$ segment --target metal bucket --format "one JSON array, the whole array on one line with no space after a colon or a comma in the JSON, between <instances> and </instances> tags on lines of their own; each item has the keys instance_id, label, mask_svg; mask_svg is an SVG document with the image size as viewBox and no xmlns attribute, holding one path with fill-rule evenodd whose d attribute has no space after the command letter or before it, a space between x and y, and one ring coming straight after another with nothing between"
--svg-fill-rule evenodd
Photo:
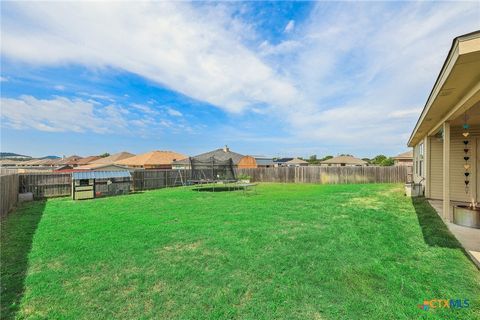
<instances>
[{"instance_id":1,"label":"metal bucket","mask_svg":"<svg viewBox=\"0 0 480 320\"><path fill-rule=\"evenodd\" d=\"M464 205L460 205L458 206L454 206L453 217L453 221L455 224L467 227L476 228L480 229L480 208L471 209L471 207Z\"/></svg>"}]
</instances>

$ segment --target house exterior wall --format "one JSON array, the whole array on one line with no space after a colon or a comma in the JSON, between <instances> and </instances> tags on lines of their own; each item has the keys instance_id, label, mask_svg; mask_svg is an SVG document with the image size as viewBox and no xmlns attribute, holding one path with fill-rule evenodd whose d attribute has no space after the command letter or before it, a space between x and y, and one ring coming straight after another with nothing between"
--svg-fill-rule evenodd
<instances>
[{"instance_id":1,"label":"house exterior wall","mask_svg":"<svg viewBox=\"0 0 480 320\"><path fill-rule=\"evenodd\" d=\"M413 149L413 179L415 183L420 183L425 184L426 173L425 172L425 139L422 139Z\"/></svg>"},{"instance_id":2,"label":"house exterior wall","mask_svg":"<svg viewBox=\"0 0 480 320\"><path fill-rule=\"evenodd\" d=\"M471 165L469 178L470 182L468 194L465 190L464 164L465 164L464 156L463 131L461 127L452 127L450 137L451 141L450 148L450 195L451 201L462 201L469 202L473 200L480 201L480 195L480 126L474 126L469 130L470 134L469 153L470 158L469 163ZM418 183L424 179L423 183L427 190L425 196L432 199L443 199L443 139L436 137L429 137L424 139L414 147L414 181ZM424 154L422 159L421 152L421 144L424 144ZM428 138L428 143L425 142ZM428 158L429 163L426 162Z\"/></svg>"},{"instance_id":3,"label":"house exterior wall","mask_svg":"<svg viewBox=\"0 0 480 320\"><path fill-rule=\"evenodd\" d=\"M428 151L430 152L429 158L430 162L429 169L429 178L427 182L428 184L429 182L430 194L426 196L433 199L443 199L443 141L439 138L433 137L429 137L429 145L430 147Z\"/></svg>"},{"instance_id":4,"label":"house exterior wall","mask_svg":"<svg viewBox=\"0 0 480 320\"><path fill-rule=\"evenodd\" d=\"M464 166L465 162L464 157L464 147L463 140L465 140L462 134L463 130L459 127L452 127L451 132L450 167L450 188L451 200L458 201L464 201L469 202L476 198L477 189L476 182L480 177L478 178L476 164L478 160L476 158L477 150L477 140L480 135L480 126L478 127L473 127L469 130L470 134L469 139L469 154L470 158L469 163L471 166L469 180L470 181L468 194L465 190L465 175L464 177L465 170Z\"/></svg>"},{"instance_id":5,"label":"house exterior wall","mask_svg":"<svg viewBox=\"0 0 480 320\"><path fill-rule=\"evenodd\" d=\"M397 166L413 166L413 160L411 159L395 159L394 161L394 165Z\"/></svg>"}]
</instances>

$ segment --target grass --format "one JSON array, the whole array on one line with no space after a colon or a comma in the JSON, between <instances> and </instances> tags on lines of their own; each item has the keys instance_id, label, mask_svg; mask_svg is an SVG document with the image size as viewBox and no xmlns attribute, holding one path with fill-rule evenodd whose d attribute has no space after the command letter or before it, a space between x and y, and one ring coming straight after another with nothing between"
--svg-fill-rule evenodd
<instances>
[{"instance_id":1,"label":"grass","mask_svg":"<svg viewBox=\"0 0 480 320\"><path fill-rule=\"evenodd\" d=\"M2 222L2 318L127 319L412 319L420 318L471 319L480 317L480 275L430 206L423 200L412 201L404 196L399 185L352 185L264 184L259 186L257 194L244 195L240 192L197 192L186 189L162 189L133 195L75 202L66 198L25 204ZM450 309L421 310L416 306L432 298L443 299L470 299L470 307L456 310Z\"/></svg>"}]
</instances>

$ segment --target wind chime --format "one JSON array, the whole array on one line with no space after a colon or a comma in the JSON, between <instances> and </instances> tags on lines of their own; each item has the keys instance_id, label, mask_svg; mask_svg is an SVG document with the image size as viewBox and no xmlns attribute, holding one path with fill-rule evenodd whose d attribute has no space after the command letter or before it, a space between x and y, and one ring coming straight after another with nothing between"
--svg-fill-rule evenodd
<instances>
[{"instance_id":1,"label":"wind chime","mask_svg":"<svg viewBox=\"0 0 480 320\"><path fill-rule=\"evenodd\" d=\"M469 177L470 173L469 171L470 167L469 160L470 159L469 154L470 149L469 144L469 140L468 138L470 133L469 132L468 117L466 113L465 113L464 117L463 132L462 134L464 138L464 158L465 162L464 166L465 172L464 171L465 179L464 181L465 185L465 191L468 195L469 191Z\"/></svg>"}]
</instances>

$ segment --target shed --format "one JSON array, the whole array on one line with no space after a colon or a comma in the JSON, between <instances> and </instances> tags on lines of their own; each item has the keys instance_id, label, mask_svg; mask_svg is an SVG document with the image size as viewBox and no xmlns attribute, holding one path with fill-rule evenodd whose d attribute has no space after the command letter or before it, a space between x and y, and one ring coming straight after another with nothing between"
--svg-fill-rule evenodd
<instances>
[{"instance_id":1,"label":"shed","mask_svg":"<svg viewBox=\"0 0 480 320\"><path fill-rule=\"evenodd\" d=\"M129 171L87 171L83 172L72 172L72 199L76 200L98 198L98 197L118 195L123 194L127 194L129 193L132 180L131 175Z\"/></svg>"}]
</instances>

